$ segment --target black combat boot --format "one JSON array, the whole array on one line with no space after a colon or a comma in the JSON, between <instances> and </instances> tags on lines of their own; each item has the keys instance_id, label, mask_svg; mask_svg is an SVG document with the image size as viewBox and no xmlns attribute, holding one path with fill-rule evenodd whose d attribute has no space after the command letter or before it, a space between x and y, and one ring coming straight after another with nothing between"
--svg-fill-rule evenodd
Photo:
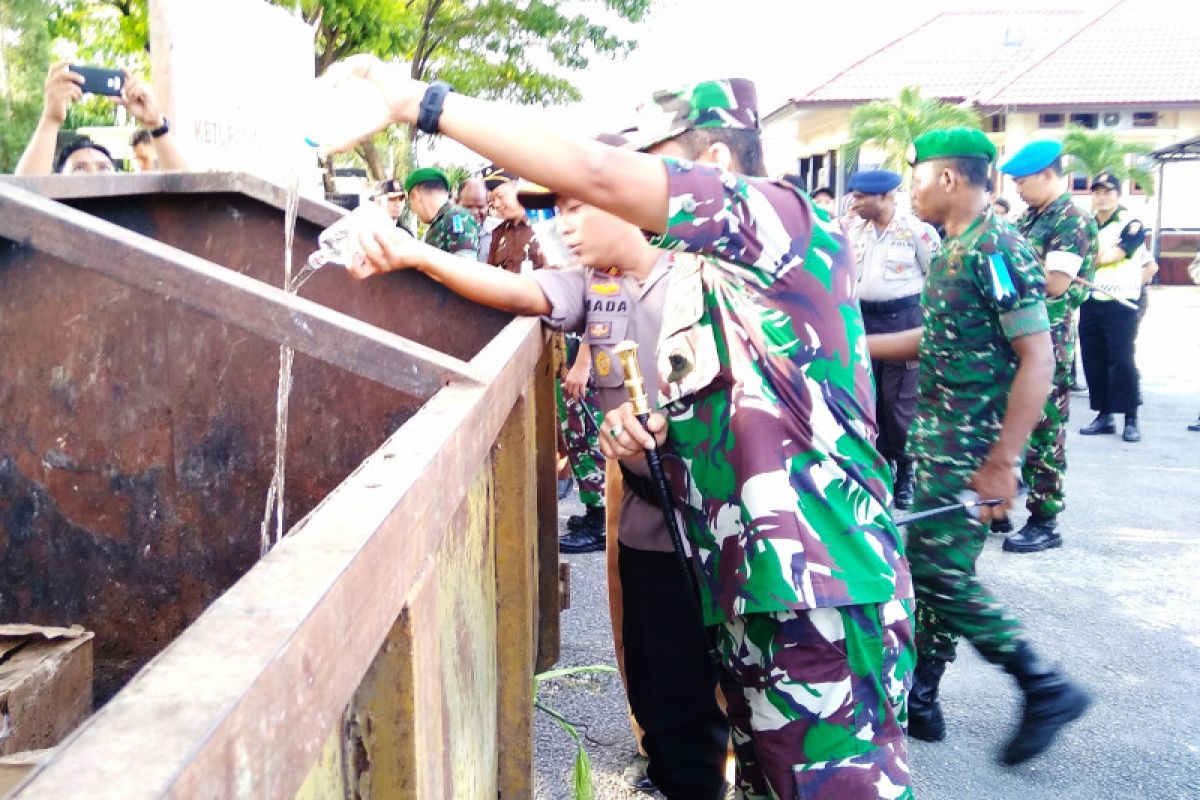
<instances>
[{"instance_id":1,"label":"black combat boot","mask_svg":"<svg viewBox=\"0 0 1200 800\"><path fill-rule=\"evenodd\" d=\"M1056 517L1052 516L1047 517L1036 515L1032 515L1023 527L1017 532L1007 537L1004 542L1002 548L1005 552L1024 553L1032 553L1062 546L1062 538L1057 530Z\"/></svg>"},{"instance_id":2,"label":"black combat boot","mask_svg":"<svg viewBox=\"0 0 1200 800\"><path fill-rule=\"evenodd\" d=\"M908 509L912 504L914 491L913 480L913 462L902 458L897 463L893 503L896 509Z\"/></svg>"},{"instance_id":3,"label":"black combat boot","mask_svg":"<svg viewBox=\"0 0 1200 800\"><path fill-rule=\"evenodd\" d=\"M1006 663L1005 670L1014 677L1024 695L1024 705L1019 729L1003 751L1002 762L1008 765L1021 764L1046 750L1063 727L1083 715L1091 701L1087 692L1067 679L1038 657L1027 643L1022 642L1011 660Z\"/></svg>"},{"instance_id":4,"label":"black combat boot","mask_svg":"<svg viewBox=\"0 0 1200 800\"><path fill-rule=\"evenodd\" d=\"M990 529L992 533L1008 534L1014 530L1010 518L1006 515L993 519L990 525Z\"/></svg>"},{"instance_id":5,"label":"black combat boot","mask_svg":"<svg viewBox=\"0 0 1200 800\"><path fill-rule=\"evenodd\" d=\"M573 515L568 518L566 525L568 531L576 531L586 528L603 527L605 523L605 510L603 506L590 506L585 509L585 513L580 515Z\"/></svg>"},{"instance_id":6,"label":"black combat boot","mask_svg":"<svg viewBox=\"0 0 1200 800\"><path fill-rule=\"evenodd\" d=\"M1080 429L1080 435L1114 434L1116 429L1111 414L1107 413L1099 413L1092 423Z\"/></svg>"},{"instance_id":7,"label":"black combat boot","mask_svg":"<svg viewBox=\"0 0 1200 800\"><path fill-rule=\"evenodd\" d=\"M913 685L909 693L908 712L908 736L928 742L942 741L945 737L946 729L944 718L938 700L940 682L948 662L937 660L928 660L919 658L914 671Z\"/></svg>"},{"instance_id":8,"label":"black combat boot","mask_svg":"<svg viewBox=\"0 0 1200 800\"><path fill-rule=\"evenodd\" d=\"M1136 415L1128 414L1125 417L1125 423L1122 437L1125 442L1136 443L1142 439L1139 429Z\"/></svg>"},{"instance_id":9,"label":"black combat boot","mask_svg":"<svg viewBox=\"0 0 1200 800\"><path fill-rule=\"evenodd\" d=\"M559 548L561 553L573 554L588 553L606 550L606 531L604 507L589 507L584 515L579 515L568 520L568 532L559 539ZM572 528L571 521L576 519L581 520L580 524Z\"/></svg>"}]
</instances>

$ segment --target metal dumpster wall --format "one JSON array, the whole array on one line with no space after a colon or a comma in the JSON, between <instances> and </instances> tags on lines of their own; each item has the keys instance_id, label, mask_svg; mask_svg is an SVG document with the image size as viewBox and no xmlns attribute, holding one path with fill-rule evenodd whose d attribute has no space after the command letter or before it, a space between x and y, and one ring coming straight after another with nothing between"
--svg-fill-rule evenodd
<instances>
[{"instance_id":1,"label":"metal dumpster wall","mask_svg":"<svg viewBox=\"0 0 1200 800\"><path fill-rule=\"evenodd\" d=\"M558 656L545 643L557 639L557 616L545 614L545 553L556 553L556 520L538 496L547 471L553 481L554 450L537 447L553 430L553 406L542 403L553 376L536 321L515 321L471 362L491 375L487 386L447 386L285 539L58 751L15 798L182 798L401 797L526 797L532 794L532 673Z\"/></svg>"}]
</instances>

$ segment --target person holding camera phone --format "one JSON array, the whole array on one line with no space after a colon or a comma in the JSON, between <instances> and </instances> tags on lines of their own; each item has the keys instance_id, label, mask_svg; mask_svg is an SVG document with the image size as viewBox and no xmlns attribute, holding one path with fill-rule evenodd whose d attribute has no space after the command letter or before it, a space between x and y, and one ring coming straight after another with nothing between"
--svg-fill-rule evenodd
<instances>
[{"instance_id":1,"label":"person holding camera phone","mask_svg":"<svg viewBox=\"0 0 1200 800\"><path fill-rule=\"evenodd\" d=\"M188 167L170 132L169 122L161 110L149 84L126 71L122 71L123 78L112 87L89 85L83 74L73 71L67 62L58 62L49 69L45 85L43 110L36 129L18 163L15 174L19 176L47 175L55 172L70 174L115 172L118 167L107 149L85 138L69 144L56 156L57 137L71 104L79 101L85 93L98 90L113 97L114 102L125 107L141 126L150 131L159 166L164 170L184 170Z\"/></svg>"}]
</instances>

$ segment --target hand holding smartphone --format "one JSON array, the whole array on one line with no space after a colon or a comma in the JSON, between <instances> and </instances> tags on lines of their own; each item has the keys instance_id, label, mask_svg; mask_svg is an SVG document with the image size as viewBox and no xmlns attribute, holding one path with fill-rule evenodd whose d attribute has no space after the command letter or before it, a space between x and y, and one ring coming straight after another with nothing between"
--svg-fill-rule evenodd
<instances>
[{"instance_id":1,"label":"hand holding smartphone","mask_svg":"<svg viewBox=\"0 0 1200 800\"><path fill-rule=\"evenodd\" d=\"M84 93L120 97L125 86L125 75L123 70L71 64L69 70L80 75L85 79L82 88Z\"/></svg>"}]
</instances>

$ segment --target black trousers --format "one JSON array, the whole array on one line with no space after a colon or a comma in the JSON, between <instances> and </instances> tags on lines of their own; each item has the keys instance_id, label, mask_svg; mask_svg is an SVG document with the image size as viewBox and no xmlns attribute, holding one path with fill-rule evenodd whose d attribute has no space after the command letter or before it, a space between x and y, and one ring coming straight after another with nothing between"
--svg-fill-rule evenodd
<instances>
[{"instance_id":1,"label":"black trousers","mask_svg":"<svg viewBox=\"0 0 1200 800\"><path fill-rule=\"evenodd\" d=\"M874 359L872 365L876 390L876 418L879 431L876 449L889 461L904 460L908 431L914 418L917 392L917 362ZM876 312L872 307L879 304L862 303L862 311L865 330L867 334L891 333L922 327L923 321L919 305L892 311Z\"/></svg>"},{"instance_id":2,"label":"black trousers","mask_svg":"<svg viewBox=\"0 0 1200 800\"><path fill-rule=\"evenodd\" d=\"M717 672L707 653L707 647L690 584L680 570L675 554L640 550L620 544L617 563L622 584L624 652L628 697L633 714L644 733L642 743L649 758L648 777L667 798L691 799L724 798L724 771L729 735L728 723L716 700Z\"/></svg>"},{"instance_id":3,"label":"black trousers","mask_svg":"<svg viewBox=\"0 0 1200 800\"><path fill-rule=\"evenodd\" d=\"M1080 308L1079 341L1083 366L1089 391L1091 408L1099 413L1137 414L1138 375L1134 359L1134 345L1137 327L1137 312L1112 301L1087 300Z\"/></svg>"}]
</instances>

